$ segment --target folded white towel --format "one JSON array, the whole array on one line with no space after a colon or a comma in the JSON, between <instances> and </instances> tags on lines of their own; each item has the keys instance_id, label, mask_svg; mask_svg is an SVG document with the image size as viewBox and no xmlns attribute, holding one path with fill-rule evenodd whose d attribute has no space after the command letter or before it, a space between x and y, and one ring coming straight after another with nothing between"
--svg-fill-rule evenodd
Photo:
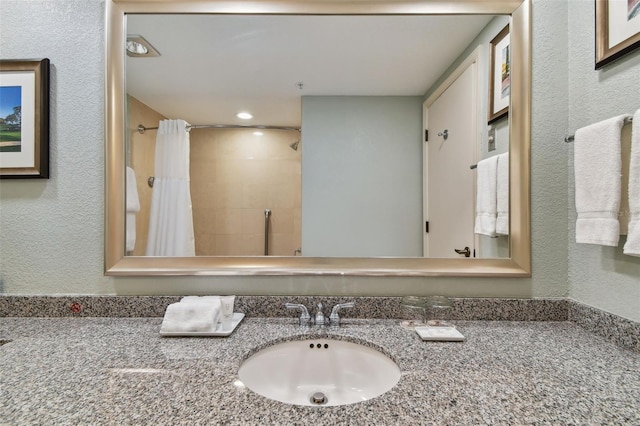
<instances>
[{"instance_id":1,"label":"folded white towel","mask_svg":"<svg viewBox=\"0 0 640 426\"><path fill-rule=\"evenodd\" d=\"M501 235L509 235L509 153L503 153L498 156L497 171L497 181L496 185L497 189L497 205L496 234Z\"/></svg>"},{"instance_id":2,"label":"folded white towel","mask_svg":"<svg viewBox=\"0 0 640 426\"><path fill-rule=\"evenodd\" d=\"M629 174L628 197L629 195L629 210L630 214L628 227L627 240L623 248L623 253L632 256L640 256L640 109L634 113L633 117Z\"/></svg>"},{"instance_id":3,"label":"folded white towel","mask_svg":"<svg viewBox=\"0 0 640 426\"><path fill-rule=\"evenodd\" d=\"M130 252L134 250L136 241L136 218L135 214L140 211L140 205L137 188L135 173L133 169L127 166L126 169L126 225L126 239L125 243L127 252Z\"/></svg>"},{"instance_id":4,"label":"folded white towel","mask_svg":"<svg viewBox=\"0 0 640 426\"><path fill-rule=\"evenodd\" d=\"M618 246L620 227L618 217L621 199L621 130L625 119L629 115L623 115L599 122L582 128L576 131L574 147L575 193L577 214L576 231L576 243L597 244L607 246Z\"/></svg>"},{"instance_id":5,"label":"folded white towel","mask_svg":"<svg viewBox=\"0 0 640 426\"><path fill-rule=\"evenodd\" d=\"M220 296L184 296L180 301L180 303L193 302L210 302L216 304L220 304Z\"/></svg>"},{"instance_id":6,"label":"folded white towel","mask_svg":"<svg viewBox=\"0 0 640 426\"><path fill-rule=\"evenodd\" d=\"M183 296L179 303L190 303L194 302L201 303L211 303L216 309L214 321L215 321L215 325L221 321L222 311L222 305L220 296L215 295L213 296Z\"/></svg>"},{"instance_id":7,"label":"folded white towel","mask_svg":"<svg viewBox=\"0 0 640 426\"><path fill-rule=\"evenodd\" d=\"M215 301L211 300L209 301L194 301L174 303L169 305L165 313L161 327L161 332L171 333L188 332L186 333L199 332L211 333L215 331L219 319L220 311L220 303Z\"/></svg>"},{"instance_id":8,"label":"folded white towel","mask_svg":"<svg viewBox=\"0 0 640 426\"><path fill-rule=\"evenodd\" d=\"M477 188L476 193L476 206L475 233L495 237L496 235L497 203L497 155L480 161L477 163L476 183Z\"/></svg>"}]
</instances>

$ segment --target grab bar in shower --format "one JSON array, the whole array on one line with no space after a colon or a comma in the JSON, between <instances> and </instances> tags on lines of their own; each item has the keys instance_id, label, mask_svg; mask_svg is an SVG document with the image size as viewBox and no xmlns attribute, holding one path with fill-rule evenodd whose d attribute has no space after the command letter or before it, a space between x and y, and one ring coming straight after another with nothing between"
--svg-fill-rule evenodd
<instances>
[{"instance_id":1,"label":"grab bar in shower","mask_svg":"<svg viewBox=\"0 0 640 426\"><path fill-rule=\"evenodd\" d=\"M265 214L264 221L264 255L267 256L269 255L269 226L270 222L271 210L269 209L265 209L264 214Z\"/></svg>"}]
</instances>

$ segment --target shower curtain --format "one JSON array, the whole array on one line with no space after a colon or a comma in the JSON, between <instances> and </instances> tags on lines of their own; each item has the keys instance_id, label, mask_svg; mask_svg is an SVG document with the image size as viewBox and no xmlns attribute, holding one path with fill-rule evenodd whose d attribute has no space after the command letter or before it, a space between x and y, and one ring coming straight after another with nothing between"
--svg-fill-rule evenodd
<instances>
[{"instance_id":1,"label":"shower curtain","mask_svg":"<svg viewBox=\"0 0 640 426\"><path fill-rule=\"evenodd\" d=\"M190 152L189 134L186 129L187 123L183 120L163 120L159 124L155 150L155 177L152 194L148 236L146 251L146 256L195 256L195 248L192 209L190 190L189 158Z\"/></svg>"}]
</instances>

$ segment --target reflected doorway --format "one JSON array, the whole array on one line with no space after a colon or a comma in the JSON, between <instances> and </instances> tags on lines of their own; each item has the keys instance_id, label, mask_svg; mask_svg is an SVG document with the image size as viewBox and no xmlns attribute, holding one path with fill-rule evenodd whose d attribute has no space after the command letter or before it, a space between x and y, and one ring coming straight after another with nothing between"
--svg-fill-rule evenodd
<instances>
[{"instance_id":1,"label":"reflected doorway","mask_svg":"<svg viewBox=\"0 0 640 426\"><path fill-rule=\"evenodd\" d=\"M425 102L425 122L428 122L428 140L425 145L425 226L424 253L425 257L449 258L466 257L475 257L474 219L475 205L475 172L469 167L475 163L477 142L476 122L477 112L477 64L475 60L456 78L432 104L427 107Z\"/></svg>"}]
</instances>

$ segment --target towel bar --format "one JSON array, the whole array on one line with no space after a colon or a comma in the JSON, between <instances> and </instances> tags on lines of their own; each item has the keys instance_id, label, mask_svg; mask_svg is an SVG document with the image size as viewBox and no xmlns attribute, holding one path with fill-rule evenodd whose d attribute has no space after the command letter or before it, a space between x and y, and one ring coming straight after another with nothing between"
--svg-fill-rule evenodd
<instances>
[{"instance_id":1,"label":"towel bar","mask_svg":"<svg viewBox=\"0 0 640 426\"><path fill-rule=\"evenodd\" d=\"M569 143L574 142L575 138L575 135L571 135L564 138L565 143ZM624 120L624 124L628 124L632 122L633 121L633 117L626 117Z\"/></svg>"}]
</instances>

